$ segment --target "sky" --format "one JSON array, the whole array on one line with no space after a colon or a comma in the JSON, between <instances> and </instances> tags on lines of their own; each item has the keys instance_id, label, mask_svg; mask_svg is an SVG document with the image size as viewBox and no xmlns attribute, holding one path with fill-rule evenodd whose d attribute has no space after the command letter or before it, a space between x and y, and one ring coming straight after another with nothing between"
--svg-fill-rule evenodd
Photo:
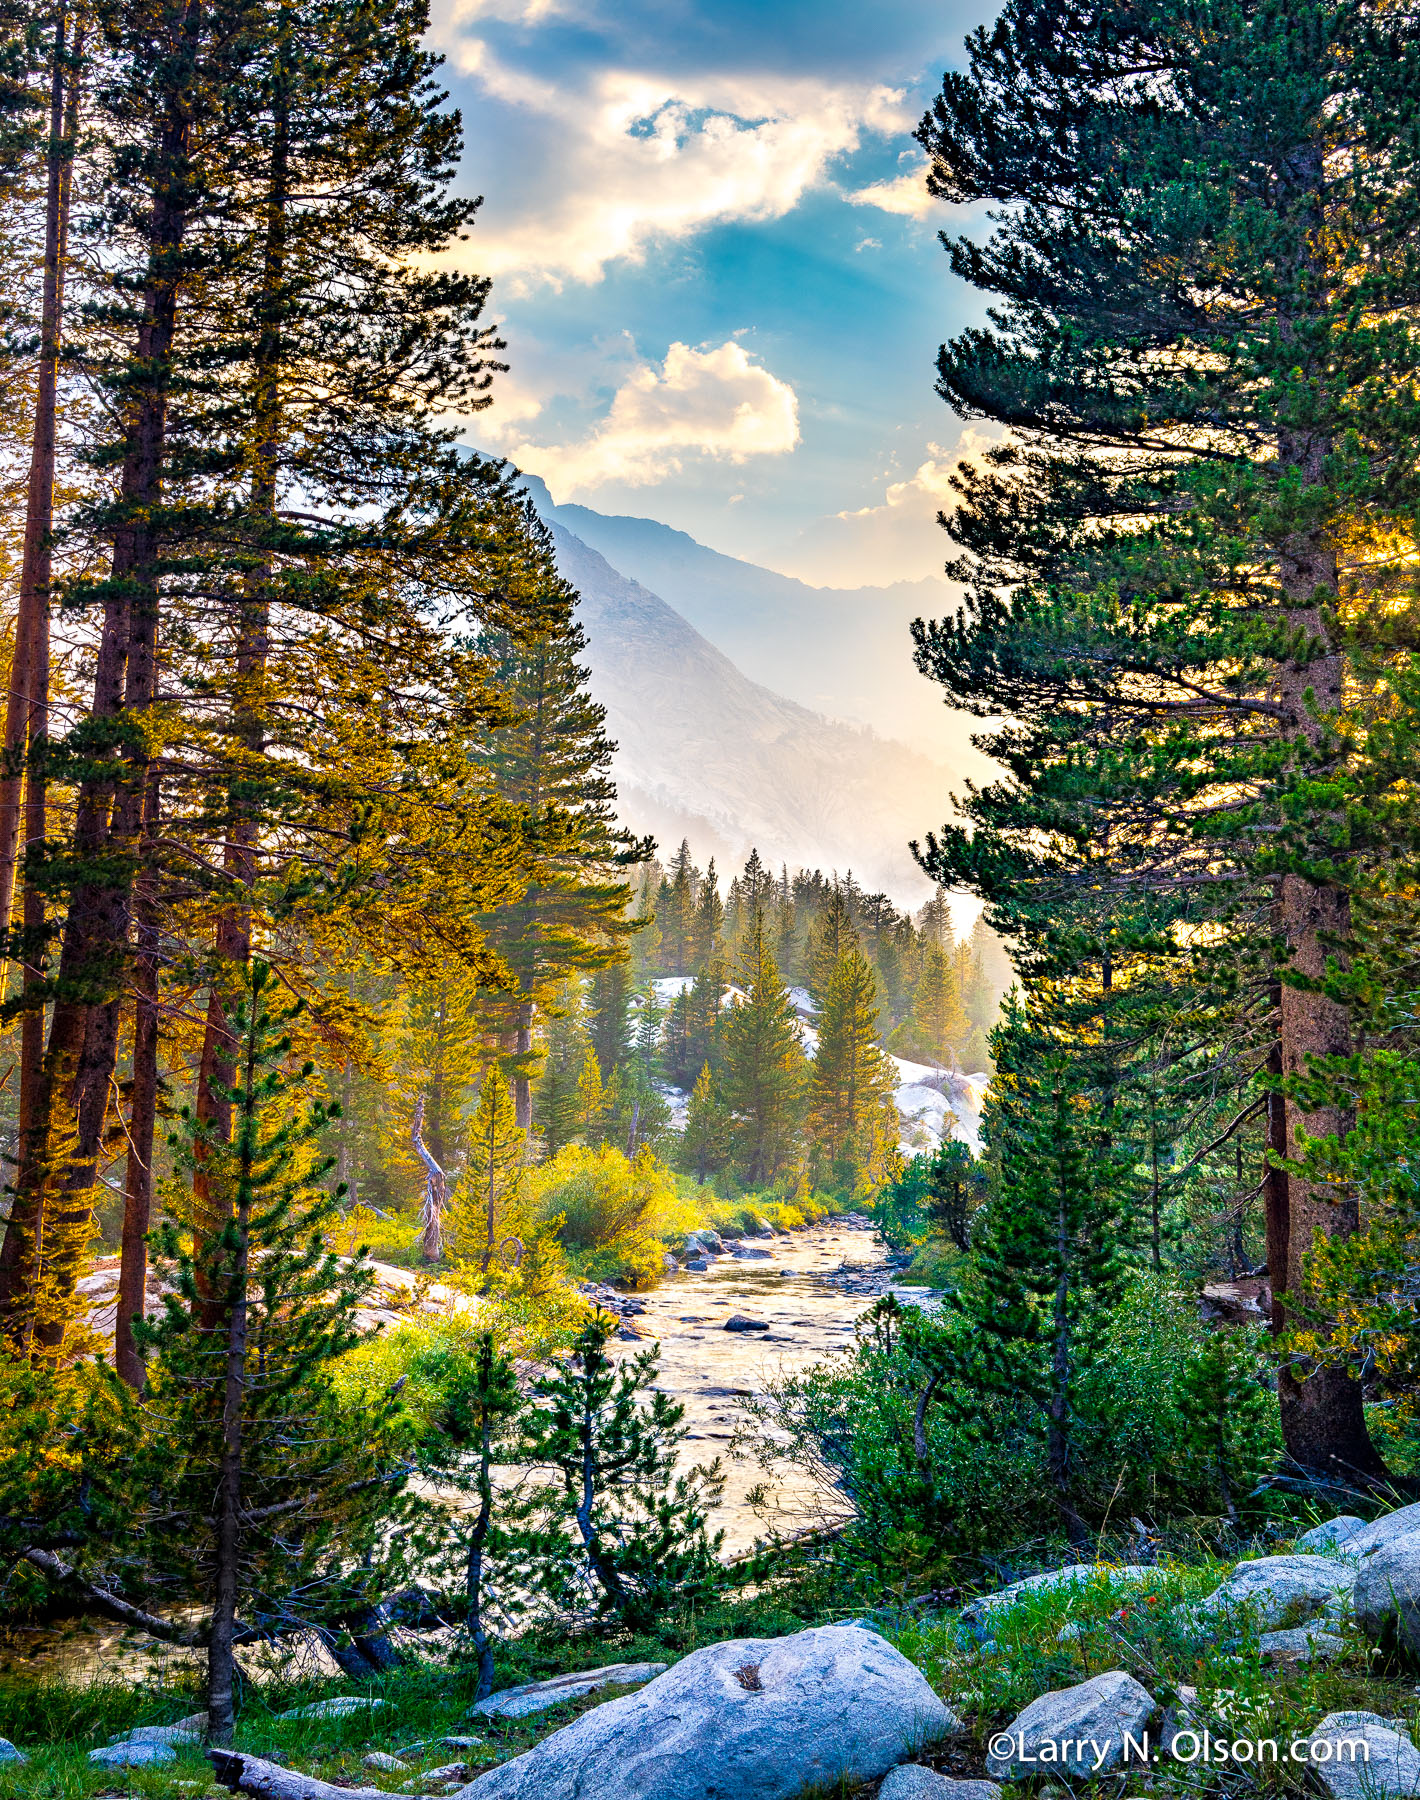
<instances>
[{"instance_id":1,"label":"sky","mask_svg":"<svg viewBox=\"0 0 1420 1800\"><path fill-rule=\"evenodd\" d=\"M947 547L935 520L952 460L982 442L981 427L963 426L932 391L937 344L984 314L985 300L952 278L936 232L964 221L926 195L913 128L971 29L996 9L966 0L544 0L436 0L432 40L448 59L443 75L465 118L464 190L485 196L466 257L494 280L490 315L501 324L511 370L496 383L494 407L467 422L466 439L544 477L557 501L659 519L720 550L820 585L857 586L939 574Z\"/></svg>"}]
</instances>

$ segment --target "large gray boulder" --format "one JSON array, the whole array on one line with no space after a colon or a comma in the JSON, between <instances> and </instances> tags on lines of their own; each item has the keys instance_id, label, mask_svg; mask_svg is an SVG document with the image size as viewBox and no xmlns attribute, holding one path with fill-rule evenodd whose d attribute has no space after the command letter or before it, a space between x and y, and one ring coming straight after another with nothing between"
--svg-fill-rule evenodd
<instances>
[{"instance_id":1,"label":"large gray boulder","mask_svg":"<svg viewBox=\"0 0 1420 1800\"><path fill-rule=\"evenodd\" d=\"M1370 1712L1336 1712L1325 1717L1311 1734L1307 1748L1311 1770L1333 1800L1391 1800L1420 1795L1420 1755L1406 1734L1396 1729L1394 1723Z\"/></svg>"},{"instance_id":2,"label":"large gray boulder","mask_svg":"<svg viewBox=\"0 0 1420 1800\"><path fill-rule=\"evenodd\" d=\"M986 1780L964 1780L947 1777L920 1765L900 1765L889 1772L879 1789L878 1800L1000 1800L1001 1790L997 1784Z\"/></svg>"},{"instance_id":3,"label":"large gray boulder","mask_svg":"<svg viewBox=\"0 0 1420 1800\"><path fill-rule=\"evenodd\" d=\"M1374 1644L1420 1654L1420 1535L1410 1535L1383 1545L1362 1562L1355 1584L1353 1603L1357 1624L1364 1636Z\"/></svg>"},{"instance_id":4,"label":"large gray boulder","mask_svg":"<svg viewBox=\"0 0 1420 1800\"><path fill-rule=\"evenodd\" d=\"M1166 1573L1155 1565L1118 1565L1078 1563L1039 1573L972 1601L961 1612L962 1623L975 1635L985 1635L1001 1615L1026 1596L1063 1589L1084 1589L1092 1584L1128 1586L1162 1584Z\"/></svg>"},{"instance_id":5,"label":"large gray boulder","mask_svg":"<svg viewBox=\"0 0 1420 1800\"><path fill-rule=\"evenodd\" d=\"M1294 1545L1294 1552L1300 1554L1356 1554L1354 1539L1368 1530L1367 1522L1358 1516L1342 1514L1317 1525L1297 1538Z\"/></svg>"},{"instance_id":6,"label":"large gray boulder","mask_svg":"<svg viewBox=\"0 0 1420 1800\"><path fill-rule=\"evenodd\" d=\"M582 1696L607 1686L634 1686L644 1684L665 1671L667 1664L646 1662L609 1665L594 1669L573 1672L544 1681L525 1684L497 1692L476 1703L470 1710L470 1716L524 1717Z\"/></svg>"},{"instance_id":7,"label":"large gray boulder","mask_svg":"<svg viewBox=\"0 0 1420 1800\"><path fill-rule=\"evenodd\" d=\"M1060 1774L1082 1777L1106 1774L1118 1767L1146 1763L1151 1751L1146 1729L1159 1708L1153 1696L1125 1671L1112 1671L1067 1689L1052 1691L1035 1699L1003 1732L992 1737L986 1762L987 1774L1007 1781Z\"/></svg>"},{"instance_id":8,"label":"large gray boulder","mask_svg":"<svg viewBox=\"0 0 1420 1800\"><path fill-rule=\"evenodd\" d=\"M692 1653L633 1695L606 1702L505 1765L485 1773L460 1791L460 1800L795 1800L806 1788L879 1778L921 1745L963 1728L918 1670L880 1636L856 1627L826 1626L774 1640L732 1640Z\"/></svg>"},{"instance_id":9,"label":"large gray boulder","mask_svg":"<svg viewBox=\"0 0 1420 1800\"><path fill-rule=\"evenodd\" d=\"M719 1234L714 1229L700 1228L687 1233L685 1239L686 1253L702 1255L716 1255L724 1252L724 1244Z\"/></svg>"},{"instance_id":10,"label":"large gray boulder","mask_svg":"<svg viewBox=\"0 0 1420 1800\"><path fill-rule=\"evenodd\" d=\"M1420 1501L1384 1515L1356 1532L1349 1540L1348 1553L1365 1556L1398 1539L1420 1532Z\"/></svg>"},{"instance_id":11,"label":"large gray boulder","mask_svg":"<svg viewBox=\"0 0 1420 1800\"><path fill-rule=\"evenodd\" d=\"M1356 1579L1355 1568L1329 1557L1291 1554L1260 1558L1239 1563L1219 1587L1193 1607L1194 1616L1206 1621L1219 1615L1244 1612L1263 1629L1280 1626L1283 1622L1302 1623L1322 1613L1339 1614L1347 1607Z\"/></svg>"}]
</instances>

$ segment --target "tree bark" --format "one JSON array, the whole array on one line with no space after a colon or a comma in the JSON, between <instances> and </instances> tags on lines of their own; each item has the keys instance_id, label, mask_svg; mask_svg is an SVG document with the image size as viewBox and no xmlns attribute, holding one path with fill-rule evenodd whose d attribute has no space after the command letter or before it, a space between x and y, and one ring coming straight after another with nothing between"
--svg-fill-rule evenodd
<instances>
[{"instance_id":1,"label":"tree bark","mask_svg":"<svg viewBox=\"0 0 1420 1800\"><path fill-rule=\"evenodd\" d=\"M55 22L52 58L40 344L15 645L4 727L4 752L0 767L0 927L8 934L12 917L21 814L21 793L34 685L39 663L36 633L42 615L47 624L52 565L51 547L57 440L57 378L63 338L63 312L74 151L79 113L84 30L79 29L71 52L67 43L67 14L61 5ZM44 666L47 676L47 629ZM10 958L7 939L3 958Z\"/></svg>"},{"instance_id":2,"label":"tree bark","mask_svg":"<svg viewBox=\"0 0 1420 1800\"><path fill-rule=\"evenodd\" d=\"M159 931L156 898L150 891L140 896L138 909L132 1087L115 1332L115 1370L135 1390L144 1385L145 1366L131 1328L144 1314L147 1272L147 1236L151 1222L153 1191L153 1151L159 1083ZM155 776L150 783L150 802L144 837L151 843L157 827L158 784ZM156 871L148 870L150 883Z\"/></svg>"},{"instance_id":3,"label":"tree bark","mask_svg":"<svg viewBox=\"0 0 1420 1800\"><path fill-rule=\"evenodd\" d=\"M270 590L272 567L270 545L261 541L274 528L282 421L283 342L281 328L286 268L289 192L289 106L282 43L273 88L272 160L267 193L259 329L253 368L253 437L249 516L257 539L255 563L245 585L238 620L233 713L239 770L228 791L230 817L222 873L234 896L219 912L195 1106L197 1119L220 1141L230 1141L232 1112L222 1090L231 1086L236 1048L227 1015L233 994L243 986L252 951L252 894L257 874L259 822L256 808L245 790L245 779L265 751L264 688L270 648ZM203 1172L203 1149L199 1140L194 1213L201 1229L219 1230L222 1222Z\"/></svg>"},{"instance_id":4,"label":"tree bark","mask_svg":"<svg viewBox=\"0 0 1420 1800\"><path fill-rule=\"evenodd\" d=\"M422 1234L421 1253L425 1261L437 1261L443 1254L443 1220L447 1197L447 1178L444 1171L425 1145L423 1137L424 1103L422 1098L416 1103L411 1132L411 1142L426 1170L426 1189L422 1212Z\"/></svg>"},{"instance_id":5,"label":"tree bark","mask_svg":"<svg viewBox=\"0 0 1420 1800\"><path fill-rule=\"evenodd\" d=\"M5 725L4 759L0 769L0 925L6 933L4 953L8 958L23 769L25 842L38 853L45 837L45 750L48 727L49 659L49 601L57 431L57 373L62 346L64 290L72 183L72 158L79 118L83 32L77 34L72 53L66 50L66 17L62 8L55 25L47 180L41 338L15 647ZM22 923L23 986L30 1000L22 1015L16 1170L10 1216L0 1254L0 1332L26 1355L32 1341L40 1247L39 1193L34 1177L44 1016L38 993L45 915L44 896L27 880Z\"/></svg>"},{"instance_id":6,"label":"tree bark","mask_svg":"<svg viewBox=\"0 0 1420 1800\"><path fill-rule=\"evenodd\" d=\"M370 1788L353 1788L337 1786L240 1752L214 1746L208 1753L218 1780L232 1792L249 1794L260 1800L421 1800L417 1796Z\"/></svg>"},{"instance_id":7,"label":"tree bark","mask_svg":"<svg viewBox=\"0 0 1420 1800\"><path fill-rule=\"evenodd\" d=\"M1348 1008L1312 986L1294 986L1288 974L1316 984L1326 976L1328 957L1344 961L1351 933L1350 898L1346 889L1288 871L1281 878L1278 914L1286 957L1278 1005L1278 1038L1283 1078L1305 1074L1313 1059L1348 1056L1353 1046ZM1283 547L1282 572L1289 627L1308 649L1284 665L1280 687L1288 735L1305 750L1320 750L1325 727L1319 716L1337 712L1342 704L1343 656L1330 642L1322 607L1336 598L1338 587L1336 554L1317 534L1306 533ZM1344 1368L1319 1367L1302 1381L1284 1369L1278 1385L1284 1444L1293 1462L1314 1475L1356 1481L1385 1476L1385 1465L1368 1436L1359 1382ZM1305 1259L1316 1237L1347 1237L1358 1228L1356 1201L1334 1200L1326 1189L1293 1172L1286 1178L1286 1260L1272 1267L1274 1286L1282 1269L1287 1292L1300 1294L1305 1284ZM1334 1102L1304 1113L1291 1101L1285 1105L1286 1155L1295 1159L1302 1150L1301 1135L1346 1138L1355 1122L1351 1112ZM1312 480L1319 480L1325 445L1316 440L1293 447L1286 458Z\"/></svg>"},{"instance_id":8,"label":"tree bark","mask_svg":"<svg viewBox=\"0 0 1420 1800\"><path fill-rule=\"evenodd\" d=\"M242 1180L236 1224L237 1244L226 1302L226 1362L223 1403L222 1438L214 1542L214 1601L208 1648L208 1736L214 1744L230 1743L234 1727L234 1688L241 1525L244 1406L247 1382L248 1269L250 1208L246 1180ZM254 1090L255 1073L248 1071L247 1092Z\"/></svg>"},{"instance_id":9,"label":"tree bark","mask_svg":"<svg viewBox=\"0 0 1420 1800\"><path fill-rule=\"evenodd\" d=\"M192 122L188 91L177 84L164 97L150 224L149 261L134 362L144 373L130 399L120 491L121 501L95 666L89 752L100 767L80 783L73 830L74 862L88 871L71 894L59 960L58 989L36 1096L31 1159L17 1182L16 1207L28 1221L33 1250L19 1275L0 1281L0 1308L26 1355L37 1344L52 1354L60 1345L85 1246L117 1048L120 1002L131 915L132 875L151 758L142 718L155 696L158 601L152 508L160 487L167 426L167 400L181 276L178 260L189 217L186 172ZM186 0L181 17L183 49L194 60L202 23L201 0ZM124 729L137 714L137 730Z\"/></svg>"}]
</instances>

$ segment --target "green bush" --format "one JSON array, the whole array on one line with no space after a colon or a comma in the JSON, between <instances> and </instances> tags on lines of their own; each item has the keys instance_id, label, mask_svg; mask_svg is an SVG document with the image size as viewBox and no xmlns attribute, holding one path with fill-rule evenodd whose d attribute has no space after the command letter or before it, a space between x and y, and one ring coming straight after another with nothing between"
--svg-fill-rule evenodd
<instances>
[{"instance_id":1,"label":"green bush","mask_svg":"<svg viewBox=\"0 0 1420 1800\"><path fill-rule=\"evenodd\" d=\"M647 1150L631 1161L616 1147L569 1146L535 1173L535 1202L539 1216L548 1223L558 1219L557 1234L577 1274L588 1279L625 1282L634 1287L654 1286L663 1272L666 1236L694 1226L693 1208L683 1198L675 1176Z\"/></svg>"}]
</instances>

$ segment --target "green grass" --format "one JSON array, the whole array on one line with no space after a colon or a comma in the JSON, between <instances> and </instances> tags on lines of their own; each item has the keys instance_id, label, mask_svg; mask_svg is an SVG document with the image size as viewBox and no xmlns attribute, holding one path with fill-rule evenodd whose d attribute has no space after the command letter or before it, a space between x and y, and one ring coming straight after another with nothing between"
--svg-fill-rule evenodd
<instances>
[{"instance_id":1,"label":"green grass","mask_svg":"<svg viewBox=\"0 0 1420 1800\"><path fill-rule=\"evenodd\" d=\"M866 1612L962 1716L968 1728L922 1758L957 1778L982 1775L987 1740L1037 1695L1111 1669L1125 1669L1167 1705L1183 1685L1197 1689L1199 1716L1219 1719L1236 1735L1287 1738L1311 1728L1327 1711L1372 1710L1420 1727L1415 1675L1378 1670L1369 1649L1348 1626L1340 1629L1348 1648L1338 1662L1275 1668L1262 1663L1256 1631L1238 1630L1222 1640L1190 1635L1182 1609L1217 1585L1235 1557L1166 1561L1147 1593L1103 1571L1081 1587L1031 1593L991 1621L991 1643L984 1647L961 1628L958 1608L886 1597L833 1563L831 1552L795 1556L776 1577L645 1635L533 1632L498 1649L498 1688L612 1661L674 1661L697 1648L731 1637L771 1637ZM522 1721L469 1720L475 1677L466 1667L419 1660L372 1681L306 1680L245 1687L238 1715L237 1746L329 1781L392 1790L413 1788L424 1769L462 1759L475 1774L519 1753L612 1694L609 1689ZM133 1725L168 1723L201 1705L190 1677L164 1689L127 1688L101 1681L79 1685L9 1677L0 1683L0 1731L33 1757L29 1768L0 1769L0 1799L87 1800L99 1795L132 1795L137 1800L204 1800L212 1772L201 1754L187 1752L160 1770L105 1771L88 1766L86 1751ZM1247 1770L1181 1769L1176 1765L1097 1784L1099 1793L1301 1795L1303 1770L1281 1762ZM449 1734L479 1735L485 1742L467 1753L431 1747L410 1757L410 1772L366 1770L363 1755ZM337 1693L382 1699L383 1707L344 1719L283 1722L277 1715ZM1041 1800L1052 1800L1049 1782L1035 1788ZM869 1791L844 1786L834 1800ZM1060 1642L1067 1625L1079 1634Z\"/></svg>"}]
</instances>

